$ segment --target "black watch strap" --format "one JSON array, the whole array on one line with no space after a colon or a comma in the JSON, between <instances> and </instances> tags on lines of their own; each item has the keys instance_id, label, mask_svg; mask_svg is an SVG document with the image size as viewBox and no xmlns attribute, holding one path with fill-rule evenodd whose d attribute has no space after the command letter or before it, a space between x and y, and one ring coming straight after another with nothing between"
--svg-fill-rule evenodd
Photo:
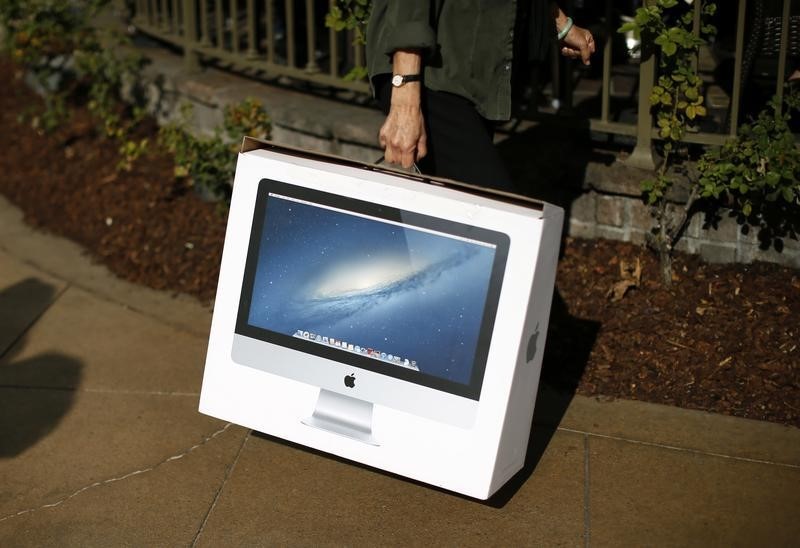
<instances>
[{"instance_id":1,"label":"black watch strap","mask_svg":"<svg viewBox=\"0 0 800 548\"><path fill-rule=\"evenodd\" d=\"M399 87L409 82L421 81L423 75L417 74L401 75L397 74L392 76L391 82L394 87Z\"/></svg>"}]
</instances>

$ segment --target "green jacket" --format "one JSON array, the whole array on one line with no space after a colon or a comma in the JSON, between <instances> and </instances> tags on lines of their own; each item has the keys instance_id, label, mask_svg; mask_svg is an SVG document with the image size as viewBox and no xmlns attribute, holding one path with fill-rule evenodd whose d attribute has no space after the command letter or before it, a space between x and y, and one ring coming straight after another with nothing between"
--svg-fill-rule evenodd
<instances>
[{"instance_id":1,"label":"green jacket","mask_svg":"<svg viewBox=\"0 0 800 548\"><path fill-rule=\"evenodd\" d=\"M520 6L515 0L373 0L372 12L367 26L367 66L371 82L377 76L392 72L391 55L397 49L418 48L424 51L424 85L430 89L454 93L471 101L481 115L490 120L508 120L511 115L512 83L512 68L520 62L520 57L541 57L550 39L544 39L553 23L552 18L548 16L548 2L541 0L529 0Z\"/></svg>"}]
</instances>

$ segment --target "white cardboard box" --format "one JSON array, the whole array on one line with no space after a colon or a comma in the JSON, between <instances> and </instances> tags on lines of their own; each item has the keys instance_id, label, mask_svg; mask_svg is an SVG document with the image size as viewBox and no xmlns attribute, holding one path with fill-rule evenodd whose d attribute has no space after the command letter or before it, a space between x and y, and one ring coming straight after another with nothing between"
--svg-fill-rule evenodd
<instances>
[{"instance_id":1,"label":"white cardboard box","mask_svg":"<svg viewBox=\"0 0 800 548\"><path fill-rule=\"evenodd\" d=\"M434 180L369 165L294 150L247 138L239 155L200 401L200 412L367 465L481 499L489 497L523 467L531 427L552 298L564 211L550 204L506 194L493 193L448 181ZM339 196L345 202L374 204L376 211L404 211L409 218L437 219L436 223L468 225L479 231L507 236L507 255L498 283L493 326L475 352L485 355L485 368L478 381L478 395L453 395L434 386L416 383L415 371L386 363L377 350L330 348L335 338L326 339L320 355L309 355L301 328L286 345L237 335L242 289L247 283L246 267L257 202L260 182L266 178L316 193ZM336 428L308 426L310 416L315 415L321 386L336 399L345 394L345 400L374 402L366 411L367 442L335 432ZM245 351L235 350L241 341L261 345ZM265 363L243 363L237 351ZM448 346L440 347L443 361L448 355ZM403 333L394 333L394 340L401 340ZM436 236L437 230L424 230Z\"/></svg>"}]
</instances>

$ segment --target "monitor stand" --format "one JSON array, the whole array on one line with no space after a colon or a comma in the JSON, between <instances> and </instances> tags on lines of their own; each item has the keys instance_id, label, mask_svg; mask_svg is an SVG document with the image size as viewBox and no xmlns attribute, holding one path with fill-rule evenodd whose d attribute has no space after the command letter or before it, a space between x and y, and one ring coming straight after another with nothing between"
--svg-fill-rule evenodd
<instances>
[{"instance_id":1,"label":"monitor stand","mask_svg":"<svg viewBox=\"0 0 800 548\"><path fill-rule=\"evenodd\" d=\"M373 403L324 389L320 389L320 393L312 415L302 420L303 424L343 436L375 446L379 445L372 436L372 423Z\"/></svg>"}]
</instances>

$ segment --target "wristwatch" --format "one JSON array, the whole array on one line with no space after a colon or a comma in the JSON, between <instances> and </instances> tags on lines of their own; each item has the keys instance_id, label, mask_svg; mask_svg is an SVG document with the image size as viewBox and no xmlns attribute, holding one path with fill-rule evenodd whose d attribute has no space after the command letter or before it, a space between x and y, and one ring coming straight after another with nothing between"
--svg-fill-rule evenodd
<instances>
[{"instance_id":1,"label":"wristwatch","mask_svg":"<svg viewBox=\"0 0 800 548\"><path fill-rule=\"evenodd\" d=\"M418 74L402 75L397 74L392 76L391 82L394 87L400 87L406 83L411 82L417 81L421 81L422 75Z\"/></svg>"}]
</instances>

